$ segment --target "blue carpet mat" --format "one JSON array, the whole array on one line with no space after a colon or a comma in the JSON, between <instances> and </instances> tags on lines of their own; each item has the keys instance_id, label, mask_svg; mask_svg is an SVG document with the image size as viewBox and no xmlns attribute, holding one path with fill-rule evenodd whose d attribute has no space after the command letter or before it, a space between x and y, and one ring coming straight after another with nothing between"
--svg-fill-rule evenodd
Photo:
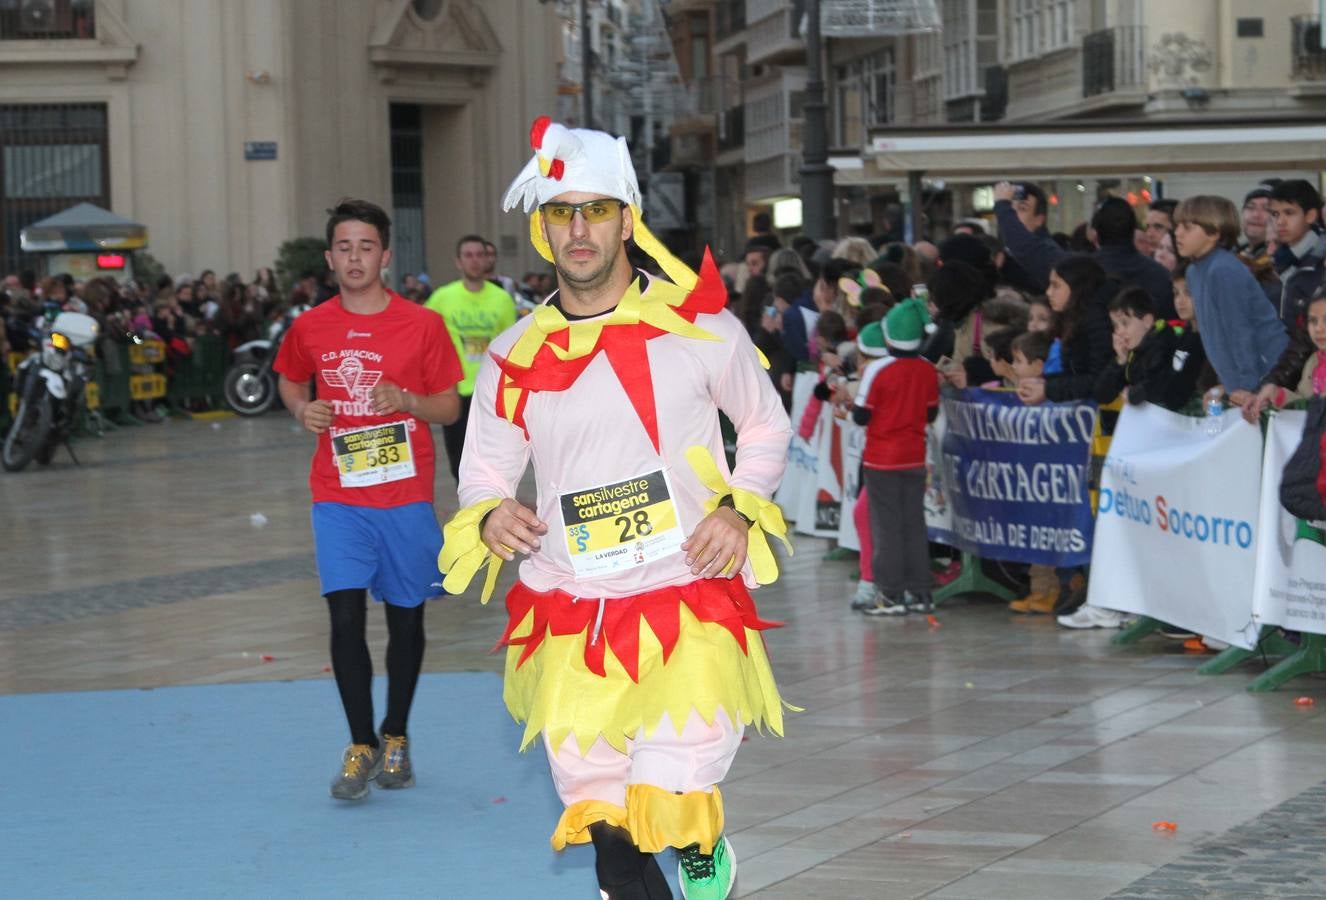
<instances>
[{"instance_id":1,"label":"blue carpet mat","mask_svg":"<svg viewBox=\"0 0 1326 900\"><path fill-rule=\"evenodd\" d=\"M347 738L338 696L331 680L59 694L0 696L0 733L9 748L9 776L0 781L1 895L20 897L437 897L459 900L486 898L597 898L592 849L582 845L554 854L548 837L561 811L541 749L517 754L520 732L501 704L501 677L483 672L423 675L409 725L418 786L400 792L375 791L358 804L333 801L326 791ZM670 853L660 860L675 889L675 860ZM378 716L384 707L385 680L376 680Z\"/></svg>"}]
</instances>

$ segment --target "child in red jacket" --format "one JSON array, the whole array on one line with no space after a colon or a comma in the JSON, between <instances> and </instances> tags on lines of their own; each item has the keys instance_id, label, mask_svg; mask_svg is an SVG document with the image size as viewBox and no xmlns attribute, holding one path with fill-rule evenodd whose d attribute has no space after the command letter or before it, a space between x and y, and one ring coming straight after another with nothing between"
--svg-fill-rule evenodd
<instances>
[{"instance_id":1,"label":"child in red jacket","mask_svg":"<svg viewBox=\"0 0 1326 900\"><path fill-rule=\"evenodd\" d=\"M863 380L853 412L854 420L867 428L863 460L873 544L873 573L876 589L874 603L862 611L871 616L898 616L914 612L932 612L931 581L924 514L926 425L938 414L938 376L933 364L918 355L925 334L933 328L924 302L909 298L891 309L884 320L884 336L890 355L872 366L868 384Z\"/></svg>"}]
</instances>

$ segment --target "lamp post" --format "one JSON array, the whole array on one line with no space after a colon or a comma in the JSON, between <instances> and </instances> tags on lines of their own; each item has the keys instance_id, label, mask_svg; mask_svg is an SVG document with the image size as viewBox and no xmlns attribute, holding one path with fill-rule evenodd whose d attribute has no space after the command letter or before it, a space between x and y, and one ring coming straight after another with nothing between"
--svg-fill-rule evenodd
<instances>
[{"instance_id":1,"label":"lamp post","mask_svg":"<svg viewBox=\"0 0 1326 900\"><path fill-rule=\"evenodd\" d=\"M582 128L590 129L594 128L593 119L592 53L591 44L590 19L588 0L580 0L579 7L581 44L583 123Z\"/></svg>"},{"instance_id":2,"label":"lamp post","mask_svg":"<svg viewBox=\"0 0 1326 900\"><path fill-rule=\"evenodd\" d=\"M808 69L804 107L803 144L803 163L800 169L803 213L803 229L808 237L817 240L835 237L832 206L833 168L828 164L827 111L821 61L820 16L820 0L806 0L807 25L805 35L807 49Z\"/></svg>"}]
</instances>

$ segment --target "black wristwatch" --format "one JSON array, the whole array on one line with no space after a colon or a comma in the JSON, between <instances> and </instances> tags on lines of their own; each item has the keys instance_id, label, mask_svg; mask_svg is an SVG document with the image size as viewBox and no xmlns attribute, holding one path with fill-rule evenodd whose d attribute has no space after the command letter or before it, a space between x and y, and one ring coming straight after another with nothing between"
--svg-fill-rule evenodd
<instances>
[{"instance_id":1,"label":"black wristwatch","mask_svg":"<svg viewBox=\"0 0 1326 900\"><path fill-rule=\"evenodd\" d=\"M730 493L721 498L718 505L719 507L731 509L737 515L745 522L748 528L754 527L755 521L736 509L734 498Z\"/></svg>"}]
</instances>

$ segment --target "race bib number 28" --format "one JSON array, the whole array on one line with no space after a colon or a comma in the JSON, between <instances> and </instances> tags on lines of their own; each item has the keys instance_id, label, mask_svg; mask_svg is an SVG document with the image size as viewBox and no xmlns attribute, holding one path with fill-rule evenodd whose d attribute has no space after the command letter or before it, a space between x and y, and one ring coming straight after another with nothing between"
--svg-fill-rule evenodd
<instances>
[{"instance_id":1,"label":"race bib number 28","mask_svg":"<svg viewBox=\"0 0 1326 900\"><path fill-rule=\"evenodd\" d=\"M342 487L351 488L376 485L413 477L416 472L407 421L401 421L379 426L370 426L342 432L332 436L332 449L336 462Z\"/></svg>"},{"instance_id":2,"label":"race bib number 28","mask_svg":"<svg viewBox=\"0 0 1326 900\"><path fill-rule=\"evenodd\" d=\"M663 469L630 479L561 495L560 502L569 554L576 576L580 578L608 575L628 570L679 551L684 538L669 482Z\"/></svg>"}]
</instances>

